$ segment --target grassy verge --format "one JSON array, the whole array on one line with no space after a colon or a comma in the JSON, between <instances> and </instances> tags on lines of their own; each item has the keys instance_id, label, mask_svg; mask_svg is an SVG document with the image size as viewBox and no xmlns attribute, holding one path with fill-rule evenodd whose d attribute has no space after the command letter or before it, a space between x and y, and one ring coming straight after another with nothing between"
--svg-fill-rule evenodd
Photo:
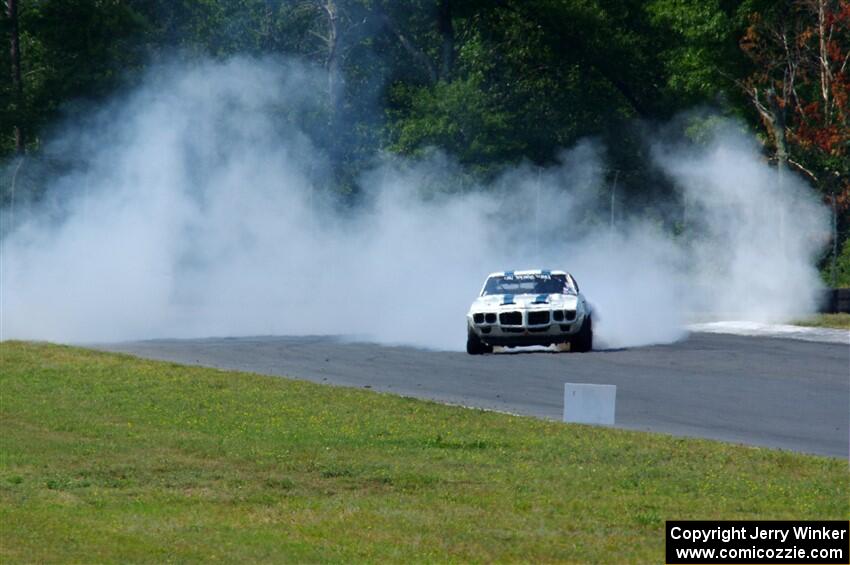
<instances>
[{"instance_id":1,"label":"grassy verge","mask_svg":"<svg viewBox=\"0 0 850 565\"><path fill-rule=\"evenodd\" d=\"M846 461L626 431L576 426L453 407L365 391L327 387L304 382L154 362L60 346L7 342L0 344L0 525L0 562L72 561L76 562L253 561L572 561L585 562L662 561L664 519L847 518L850 483Z\"/></svg>"},{"instance_id":2,"label":"grassy verge","mask_svg":"<svg viewBox=\"0 0 850 565\"><path fill-rule=\"evenodd\" d=\"M803 320L793 322L794 325L813 327L833 328L838 329L850 329L850 314L846 313L838 313L836 314L819 314Z\"/></svg>"}]
</instances>

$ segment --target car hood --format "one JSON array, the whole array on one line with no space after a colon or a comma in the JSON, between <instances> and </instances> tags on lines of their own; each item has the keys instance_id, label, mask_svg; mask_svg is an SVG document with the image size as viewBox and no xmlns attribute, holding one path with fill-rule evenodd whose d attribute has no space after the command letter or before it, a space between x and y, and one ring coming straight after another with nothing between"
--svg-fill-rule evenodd
<instances>
[{"instance_id":1,"label":"car hood","mask_svg":"<svg viewBox=\"0 0 850 565\"><path fill-rule=\"evenodd\" d=\"M471 306L470 311L474 310L479 311L487 311L507 309L517 309L536 308L548 306L553 308L576 309L577 305L577 296L569 294L519 294L515 295L501 295L483 296L476 299Z\"/></svg>"}]
</instances>

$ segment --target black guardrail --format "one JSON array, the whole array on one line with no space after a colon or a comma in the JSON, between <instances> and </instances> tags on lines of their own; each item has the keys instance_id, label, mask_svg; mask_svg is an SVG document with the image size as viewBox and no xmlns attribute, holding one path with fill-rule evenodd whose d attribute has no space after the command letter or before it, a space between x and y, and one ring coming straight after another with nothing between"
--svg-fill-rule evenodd
<instances>
[{"instance_id":1,"label":"black guardrail","mask_svg":"<svg viewBox=\"0 0 850 565\"><path fill-rule=\"evenodd\" d=\"M825 313L850 313L850 288L841 288L837 289L829 289L824 291L821 303L820 312Z\"/></svg>"}]
</instances>

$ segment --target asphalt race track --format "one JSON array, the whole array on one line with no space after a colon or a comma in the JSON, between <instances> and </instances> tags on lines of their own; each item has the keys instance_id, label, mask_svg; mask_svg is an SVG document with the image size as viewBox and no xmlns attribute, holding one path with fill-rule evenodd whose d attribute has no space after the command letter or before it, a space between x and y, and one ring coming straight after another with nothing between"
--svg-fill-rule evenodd
<instances>
[{"instance_id":1,"label":"asphalt race track","mask_svg":"<svg viewBox=\"0 0 850 565\"><path fill-rule=\"evenodd\" d=\"M538 417L561 419L564 382L614 384L618 386L616 420L619 427L701 437L848 458L850 418L850 345L785 339L694 333L683 343L581 354L538 352L511 352L475 357L459 352L443 352L351 342L335 337L268 337L159 340L100 345L96 348L182 363L300 378L317 382L356 387Z\"/></svg>"}]
</instances>

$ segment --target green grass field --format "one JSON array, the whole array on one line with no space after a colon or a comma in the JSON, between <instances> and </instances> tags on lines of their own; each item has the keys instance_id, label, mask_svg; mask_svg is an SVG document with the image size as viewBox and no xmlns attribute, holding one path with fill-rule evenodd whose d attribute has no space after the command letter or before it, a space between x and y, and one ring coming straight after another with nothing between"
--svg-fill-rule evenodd
<instances>
[{"instance_id":1,"label":"green grass field","mask_svg":"<svg viewBox=\"0 0 850 565\"><path fill-rule=\"evenodd\" d=\"M850 329L850 314L846 313L839 313L835 314L818 314L810 318L793 322L793 324L798 325L812 327L819 327L841 329Z\"/></svg>"},{"instance_id":2,"label":"green grass field","mask_svg":"<svg viewBox=\"0 0 850 565\"><path fill-rule=\"evenodd\" d=\"M164 562L168 561L333 562L484 561L663 562L664 519L847 519L850 495L847 461L652 434L571 425L449 406L366 391L322 386L305 382L155 362L61 346L4 341L0 346L0 422L0 562Z\"/></svg>"}]
</instances>

